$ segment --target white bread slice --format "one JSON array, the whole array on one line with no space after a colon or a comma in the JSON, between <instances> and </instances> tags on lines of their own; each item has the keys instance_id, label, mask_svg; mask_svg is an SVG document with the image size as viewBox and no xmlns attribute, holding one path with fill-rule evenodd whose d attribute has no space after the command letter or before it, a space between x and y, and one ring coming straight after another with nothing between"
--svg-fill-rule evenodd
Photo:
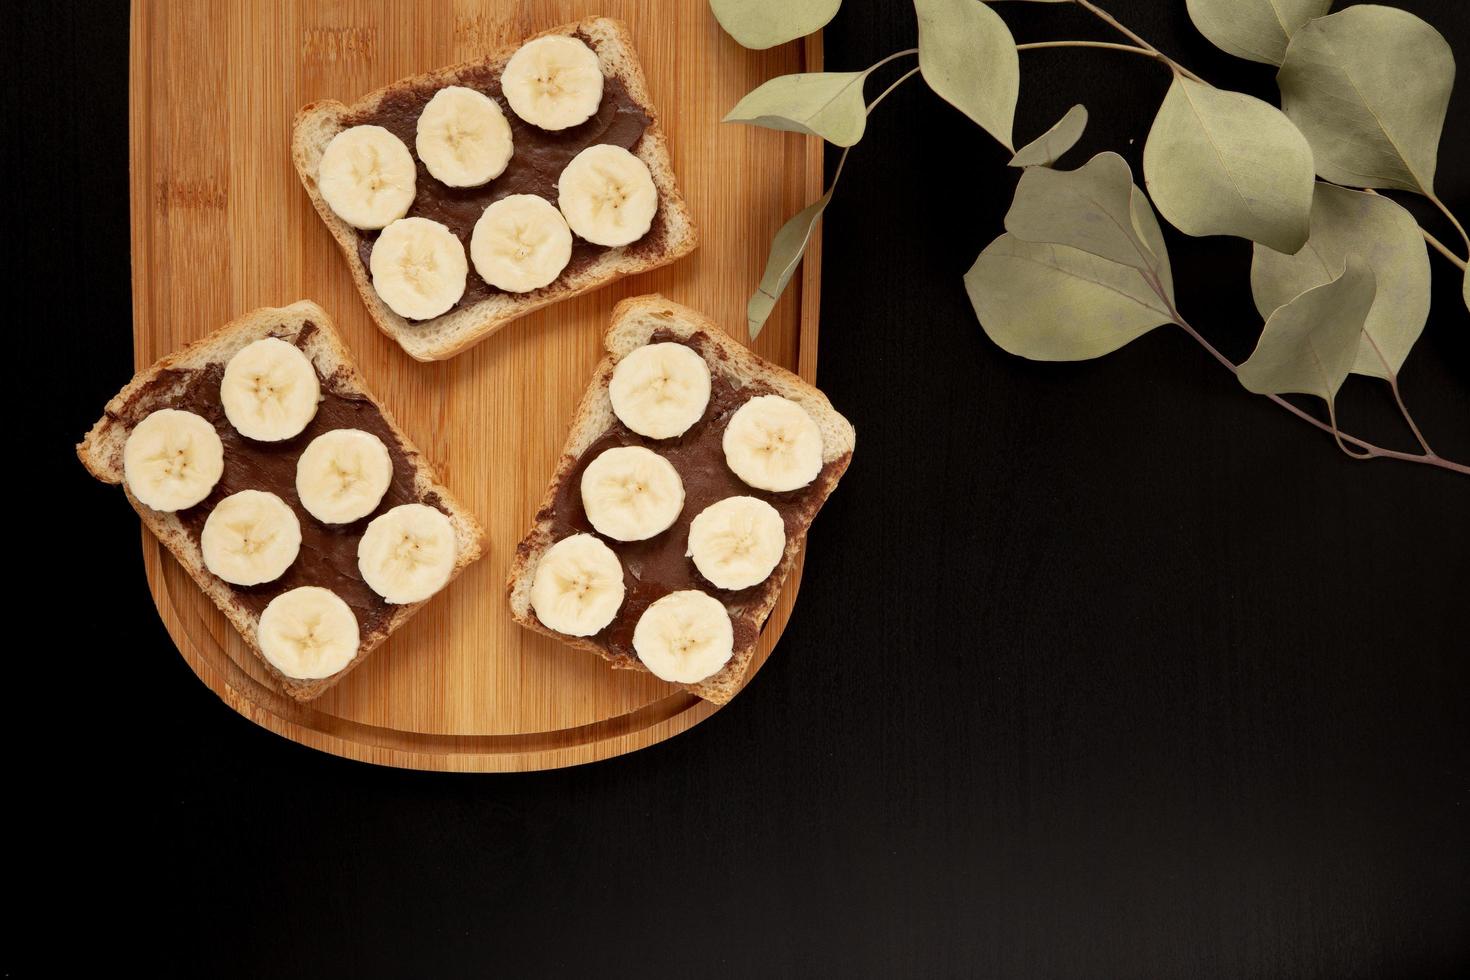
<instances>
[{"instance_id":1,"label":"white bread slice","mask_svg":"<svg viewBox=\"0 0 1470 980\"><path fill-rule=\"evenodd\" d=\"M701 313L655 294L623 300L615 308L603 343L609 354L599 364L572 420L560 460L538 511L539 518L519 545L506 586L513 618L523 626L578 648L598 653L618 668L647 670L637 659L615 653L592 638L573 638L546 628L531 609L530 593L536 567L544 551L553 544L551 519L547 515L554 502L558 484L568 475L584 452L618 423L610 401L609 386L616 363L660 330L685 339L701 334L706 338L704 356L712 372L724 375L738 389L754 384L799 403L816 422L822 434L824 464L833 464L833 476L813 511L814 515L844 473L855 445L855 428L833 408L824 393L795 375L760 358ZM761 630L778 598L810 526L810 520L797 533L788 535L784 556L743 616L753 625L750 642L738 647L722 671L700 682L681 686L706 700L723 705L741 689Z\"/></svg>"},{"instance_id":2,"label":"white bread slice","mask_svg":"<svg viewBox=\"0 0 1470 980\"><path fill-rule=\"evenodd\" d=\"M77 447L79 459L93 476L106 483L123 484L123 450L132 428L151 411L168 406L170 396L181 390L186 380L182 377L169 389L165 372L226 362L247 344L271 335L292 341L308 322L318 327L302 347L320 376L340 392L360 395L376 405L414 470L414 488L421 495L436 494L454 527L458 553L451 580L481 555L484 534L477 520L438 480L418 450L385 409L370 393L324 310L310 301L301 301L285 307L256 309L143 369L107 404L104 414ZM239 602L229 585L206 570L200 550L177 514L156 511L140 503L124 485L124 493L145 524L173 554L198 585L226 615L259 657L258 616ZM311 701L346 676L420 607L422 602L395 607L383 633L366 637L355 658L339 673L317 680L299 680L282 676L262 655L260 659L288 695L300 701ZM146 388L148 404L139 404Z\"/></svg>"},{"instance_id":3,"label":"white bread slice","mask_svg":"<svg viewBox=\"0 0 1470 980\"><path fill-rule=\"evenodd\" d=\"M412 322L393 312L378 296L358 255L358 232L335 214L320 195L317 180L321 158L329 141L345 127L344 120L377 108L385 97L401 90L458 84L466 74L488 68L498 75L519 44L478 60L399 80L348 105L331 100L310 103L298 111L292 129L292 159L306 191L340 247L367 309L379 328L419 361L436 361L456 355L517 318L545 306L601 287L621 277L664 266L691 252L697 245L697 230L675 180L666 139L626 25L613 19L596 17L558 27L533 36L581 34L597 54L605 77L620 78L631 98L642 107L651 120L634 152L651 171L660 199L663 241L608 249L590 264L562 277L543 289L524 294L498 293L428 321Z\"/></svg>"}]
</instances>

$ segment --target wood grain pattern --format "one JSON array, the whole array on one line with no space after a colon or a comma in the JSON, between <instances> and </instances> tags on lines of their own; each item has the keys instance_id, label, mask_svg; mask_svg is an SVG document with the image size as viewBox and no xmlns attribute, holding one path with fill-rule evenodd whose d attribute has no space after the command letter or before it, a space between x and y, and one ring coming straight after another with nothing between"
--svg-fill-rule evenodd
<instances>
[{"instance_id":1,"label":"wood grain pattern","mask_svg":"<svg viewBox=\"0 0 1470 980\"><path fill-rule=\"evenodd\" d=\"M654 290L705 311L733 332L743 331L745 303L779 223L822 190L821 144L790 135L718 123L743 93L773 75L821 67L820 38L768 52L746 52L721 31L703 0L611 0L598 4L550 0L518 4L441 0L341 0L307 5L278 0L137 2L131 8L130 129L135 362L140 367L246 310L310 297L331 313L371 386L488 531L489 553L341 684L311 706L298 705L274 690L244 643L165 551L145 532L142 546L150 588L167 628L192 669L232 707L255 722L307 745L364 761L426 769L492 771L551 768L604 758L658 742L708 717L716 709L646 674L610 671L602 661L522 630L509 617L503 585L510 558L545 487L575 405L601 353L600 337L614 302ZM671 143L674 167L701 232L701 248L683 261L530 315L452 361L418 364L373 327L330 235L312 209L289 160L289 125L296 107L318 98L350 99L398 78L482 55L537 31L594 14L618 17L629 25ZM809 261L754 346L761 355L814 379L819 261ZM790 614L800 577L800 562L763 633L752 673L764 662Z\"/></svg>"}]
</instances>

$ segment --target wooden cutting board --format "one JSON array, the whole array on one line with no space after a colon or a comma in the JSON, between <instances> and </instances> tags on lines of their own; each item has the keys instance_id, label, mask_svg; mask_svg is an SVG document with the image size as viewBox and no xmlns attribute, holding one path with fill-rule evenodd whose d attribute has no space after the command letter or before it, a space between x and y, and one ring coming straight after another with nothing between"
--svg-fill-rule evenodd
<instances>
[{"instance_id":1,"label":"wooden cutting board","mask_svg":"<svg viewBox=\"0 0 1470 980\"><path fill-rule=\"evenodd\" d=\"M288 0L135 1L131 18L130 133L135 363L141 367L245 311L310 297L331 313L373 388L488 532L489 552L349 677L313 704L301 706L279 693L233 628L149 534L142 535L147 578L162 618L189 665L226 703L253 721L304 744L351 758L393 766L462 771L530 770L577 764L632 751L686 730L717 709L647 674L613 671L598 658L531 634L510 621L503 587L510 559L545 488L576 403L601 353L600 338L615 301L654 290L707 312L737 336L744 331L744 307L779 223L821 193L822 149L818 140L718 122L744 93L774 75L821 69L820 39L764 52L746 52L721 31L704 0L481 2L470 0L293 3ZM401 77L478 57L539 31L599 13L628 23L671 143L675 171L700 229L702 245L691 258L530 315L447 363L417 364L371 324L340 253L300 185L289 158L289 126L299 105L327 97L348 101ZM760 354L813 380L816 356L819 254L819 241L754 347ZM764 631L751 673L765 661L791 613L801 570L800 561Z\"/></svg>"}]
</instances>

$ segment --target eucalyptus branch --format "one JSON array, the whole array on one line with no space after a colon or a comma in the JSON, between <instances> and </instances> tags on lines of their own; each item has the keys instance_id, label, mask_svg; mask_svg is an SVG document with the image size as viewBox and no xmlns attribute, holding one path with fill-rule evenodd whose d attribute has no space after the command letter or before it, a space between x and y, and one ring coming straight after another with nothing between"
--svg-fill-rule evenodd
<instances>
[{"instance_id":1,"label":"eucalyptus branch","mask_svg":"<svg viewBox=\"0 0 1470 980\"><path fill-rule=\"evenodd\" d=\"M1431 193L1426 196L1445 216L1459 233L1466 246L1470 251L1470 236L1464 227L1441 199Z\"/></svg>"},{"instance_id":2,"label":"eucalyptus branch","mask_svg":"<svg viewBox=\"0 0 1470 980\"><path fill-rule=\"evenodd\" d=\"M1265 397L1310 424L1332 435L1340 442L1349 443L1364 450L1365 455L1347 453L1357 459L1385 458L1428 465L1470 476L1470 466L1446 459L1428 450L1421 455L1381 447L1341 431L1335 426L1335 414L1331 425L1327 424L1279 395L1271 394ZM1174 317L1173 322L1200 345L1218 362L1233 374L1239 374L1239 368L1208 341L1169 304Z\"/></svg>"},{"instance_id":3,"label":"eucalyptus branch","mask_svg":"<svg viewBox=\"0 0 1470 980\"><path fill-rule=\"evenodd\" d=\"M1167 64L1177 72L1201 84L1208 84L1205 80L1163 53L1136 33L1132 31L1107 12L1088 0L1072 0L1079 6L1087 10L1136 44Z\"/></svg>"}]
</instances>

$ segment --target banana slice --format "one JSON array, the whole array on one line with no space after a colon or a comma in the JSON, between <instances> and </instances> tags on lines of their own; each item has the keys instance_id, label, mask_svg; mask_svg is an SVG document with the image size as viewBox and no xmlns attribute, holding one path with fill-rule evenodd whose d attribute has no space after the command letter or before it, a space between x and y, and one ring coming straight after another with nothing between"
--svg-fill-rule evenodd
<instances>
[{"instance_id":1,"label":"banana slice","mask_svg":"<svg viewBox=\"0 0 1470 980\"><path fill-rule=\"evenodd\" d=\"M612 144L598 144L583 150L563 169L558 182L559 206L573 232L589 242L606 246L622 246L641 238L649 230L658 205L658 194L647 165L626 149Z\"/></svg>"},{"instance_id":2,"label":"banana slice","mask_svg":"<svg viewBox=\"0 0 1470 980\"><path fill-rule=\"evenodd\" d=\"M613 412L629 429L648 438L663 439L681 435L703 416L711 393L710 371L703 357L686 345L672 342L645 345L629 353L615 367L609 389Z\"/></svg>"},{"instance_id":3,"label":"banana slice","mask_svg":"<svg viewBox=\"0 0 1470 980\"><path fill-rule=\"evenodd\" d=\"M818 426L798 403L776 395L763 395L752 398L737 410L726 428L722 443L726 461L730 468L742 481L755 488L777 492L795 490L806 486L814 480L822 468L822 438Z\"/></svg>"},{"instance_id":4,"label":"banana slice","mask_svg":"<svg viewBox=\"0 0 1470 980\"><path fill-rule=\"evenodd\" d=\"M664 680L679 683L694 683L708 678L723 668L733 655L733 627L727 610L718 600L697 589L671 593L652 603L643 613L634 629L633 646L640 661L654 674Z\"/></svg>"},{"instance_id":5,"label":"banana slice","mask_svg":"<svg viewBox=\"0 0 1470 980\"><path fill-rule=\"evenodd\" d=\"M515 114L526 122L545 130L561 130L583 123L596 112L601 102L604 81L597 54L580 39L563 35L549 35L528 42L516 51L508 61L501 77L502 91Z\"/></svg>"},{"instance_id":6,"label":"banana slice","mask_svg":"<svg viewBox=\"0 0 1470 980\"><path fill-rule=\"evenodd\" d=\"M550 629L570 636L590 636L599 632L613 620L624 599L624 580L622 567L615 553L597 537L584 533L570 536L556 543L543 554L536 568L530 596L532 607L539 620Z\"/></svg>"},{"instance_id":7,"label":"banana slice","mask_svg":"<svg viewBox=\"0 0 1470 980\"><path fill-rule=\"evenodd\" d=\"M445 313L461 298L465 289L468 267L462 243L444 224L420 217L398 219L383 230L374 244L369 262L375 291L396 314L412 320L428 320Z\"/></svg>"},{"instance_id":8,"label":"banana slice","mask_svg":"<svg viewBox=\"0 0 1470 980\"><path fill-rule=\"evenodd\" d=\"M480 92L463 86L448 86L437 92L424 107L418 119L415 145L418 155L432 176L448 186L469 187L482 185L504 172L513 154L512 131L498 103Z\"/></svg>"},{"instance_id":9,"label":"banana slice","mask_svg":"<svg viewBox=\"0 0 1470 980\"><path fill-rule=\"evenodd\" d=\"M285 676L300 679L317 679L331 676L346 667L356 656L360 639L357 619L348 604L329 589L307 586L290 590L272 599L260 616L257 638L260 649L265 658Z\"/></svg>"},{"instance_id":10,"label":"banana slice","mask_svg":"<svg viewBox=\"0 0 1470 980\"><path fill-rule=\"evenodd\" d=\"M392 480L393 466L388 449L379 436L355 428L328 431L313 440L298 458L295 485L301 503L314 518L328 524L345 524L365 517L378 507Z\"/></svg>"},{"instance_id":11,"label":"banana slice","mask_svg":"<svg viewBox=\"0 0 1470 980\"><path fill-rule=\"evenodd\" d=\"M368 526L358 546L358 568L368 586L390 603L403 604L421 601L433 595L447 583L456 560L456 544L453 525L442 512L423 504L408 504L395 507L376 518Z\"/></svg>"},{"instance_id":12,"label":"banana slice","mask_svg":"<svg viewBox=\"0 0 1470 980\"><path fill-rule=\"evenodd\" d=\"M470 253L477 273L491 285L508 292L523 293L546 286L557 278L570 260L572 249L572 235L560 211L543 198L533 195L519 194L505 197L487 207L475 224L471 240Z\"/></svg>"},{"instance_id":13,"label":"banana slice","mask_svg":"<svg viewBox=\"0 0 1470 980\"><path fill-rule=\"evenodd\" d=\"M779 512L768 502L749 496L737 496L722 500L704 509L690 524L687 554L705 579L721 589L744 589L761 583L770 575L784 554L786 540L784 522Z\"/></svg>"},{"instance_id":14,"label":"banana slice","mask_svg":"<svg viewBox=\"0 0 1470 980\"><path fill-rule=\"evenodd\" d=\"M297 558L301 542L300 524L293 510L279 497L272 493L256 490L244 490L226 497L209 514L200 536L200 546L205 566L216 576L231 584L247 586L273 581L281 576Z\"/></svg>"},{"instance_id":15,"label":"banana slice","mask_svg":"<svg viewBox=\"0 0 1470 980\"><path fill-rule=\"evenodd\" d=\"M580 485L583 507L590 522L599 533L619 541L637 541L655 536L670 527L683 508L684 492L682 481L672 464L651 450L640 447L615 447L604 451L585 468Z\"/></svg>"},{"instance_id":16,"label":"banana slice","mask_svg":"<svg viewBox=\"0 0 1470 980\"><path fill-rule=\"evenodd\" d=\"M172 512L192 507L206 498L223 473L223 447L217 432L209 422L197 414L173 409L163 409L152 413L136 425L127 438L123 455L125 483L134 496L145 505L157 511Z\"/></svg>"},{"instance_id":17,"label":"banana slice","mask_svg":"<svg viewBox=\"0 0 1470 980\"><path fill-rule=\"evenodd\" d=\"M360 229L381 229L406 214L416 195L416 167L408 148L399 138L383 127L366 125L348 128L339 133L328 143L319 165L318 186L321 195L333 212L349 224Z\"/></svg>"},{"instance_id":18,"label":"banana slice","mask_svg":"<svg viewBox=\"0 0 1470 980\"><path fill-rule=\"evenodd\" d=\"M278 338L268 337L247 345L227 363L220 386L220 399L227 419L242 436L259 441L274 442L291 438L303 431L316 414L321 396L319 378L309 358L297 347Z\"/></svg>"}]
</instances>

